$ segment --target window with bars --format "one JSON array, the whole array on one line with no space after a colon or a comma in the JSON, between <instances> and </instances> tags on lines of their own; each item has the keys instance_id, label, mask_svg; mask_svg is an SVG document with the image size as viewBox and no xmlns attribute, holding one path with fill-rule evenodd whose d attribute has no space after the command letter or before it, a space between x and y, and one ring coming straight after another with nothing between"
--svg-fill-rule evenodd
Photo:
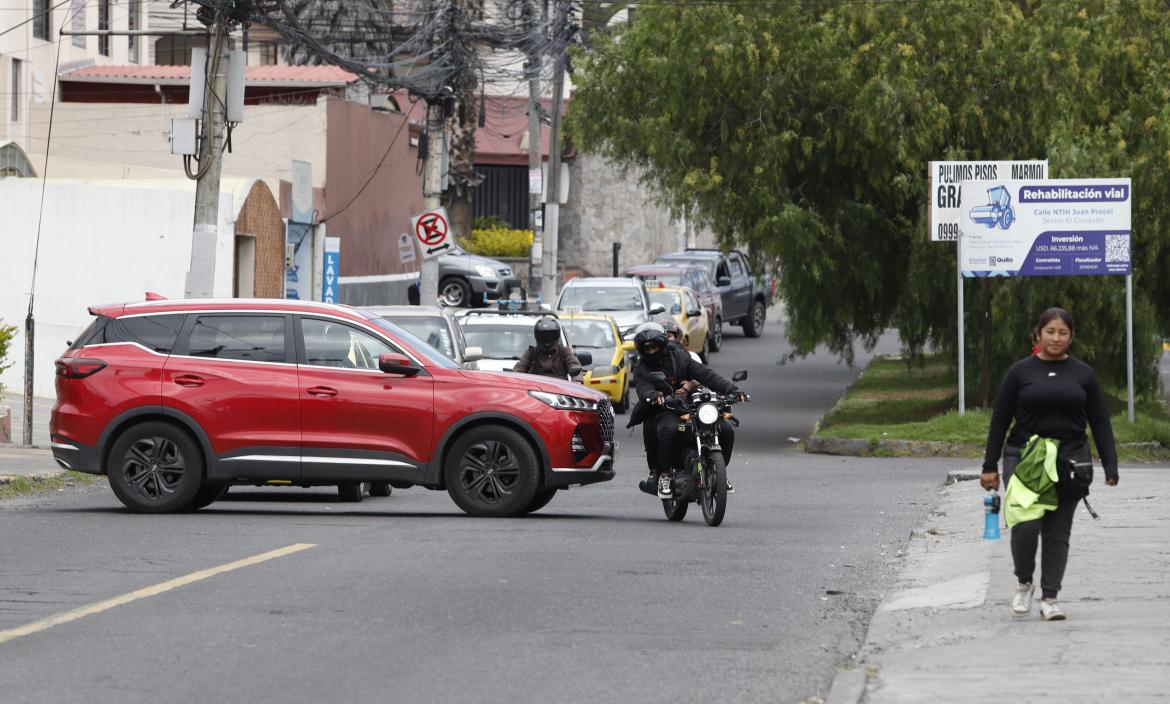
<instances>
[{"instance_id":1,"label":"window with bars","mask_svg":"<svg viewBox=\"0 0 1170 704\"><path fill-rule=\"evenodd\" d=\"M22 84L23 62L18 59L11 59L11 79L10 83L11 105L11 122L16 123L20 120Z\"/></svg>"},{"instance_id":2,"label":"window with bars","mask_svg":"<svg viewBox=\"0 0 1170 704\"><path fill-rule=\"evenodd\" d=\"M141 0L128 0L128 30L132 31L141 29ZM128 60L133 63L138 63L139 59L140 37L130 34L128 37Z\"/></svg>"},{"instance_id":3,"label":"window with bars","mask_svg":"<svg viewBox=\"0 0 1170 704\"><path fill-rule=\"evenodd\" d=\"M86 0L72 0L70 8L71 28L73 32L84 32L86 29ZM87 44L87 37L74 35L71 40L73 46L84 49Z\"/></svg>"},{"instance_id":4,"label":"window with bars","mask_svg":"<svg viewBox=\"0 0 1170 704\"><path fill-rule=\"evenodd\" d=\"M49 41L51 30L51 20L52 6L49 0L33 0L33 34L34 38Z\"/></svg>"},{"instance_id":5,"label":"window with bars","mask_svg":"<svg viewBox=\"0 0 1170 704\"><path fill-rule=\"evenodd\" d=\"M98 0L98 24L97 29L103 31L108 31L110 28L110 0ZM108 35L100 35L98 38L98 53L104 56L109 56L110 52L110 39Z\"/></svg>"}]
</instances>

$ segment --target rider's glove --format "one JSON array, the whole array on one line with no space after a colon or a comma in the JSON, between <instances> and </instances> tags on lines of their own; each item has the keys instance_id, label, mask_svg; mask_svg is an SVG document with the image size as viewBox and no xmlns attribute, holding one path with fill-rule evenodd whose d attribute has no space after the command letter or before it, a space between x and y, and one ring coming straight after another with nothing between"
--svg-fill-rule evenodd
<instances>
[{"instance_id":1,"label":"rider's glove","mask_svg":"<svg viewBox=\"0 0 1170 704\"><path fill-rule=\"evenodd\" d=\"M751 399L747 393L737 389L733 389L731 393L737 402L746 402Z\"/></svg>"},{"instance_id":2,"label":"rider's glove","mask_svg":"<svg viewBox=\"0 0 1170 704\"><path fill-rule=\"evenodd\" d=\"M656 392L648 398L649 402L654 405L662 405L665 403L665 399L664 395L660 392Z\"/></svg>"}]
</instances>

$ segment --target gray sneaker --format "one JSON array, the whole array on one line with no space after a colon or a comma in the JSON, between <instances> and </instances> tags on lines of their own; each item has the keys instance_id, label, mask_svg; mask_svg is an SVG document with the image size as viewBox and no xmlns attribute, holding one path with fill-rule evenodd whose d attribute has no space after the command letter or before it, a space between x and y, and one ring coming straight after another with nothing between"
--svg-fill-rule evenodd
<instances>
[{"instance_id":1,"label":"gray sneaker","mask_svg":"<svg viewBox=\"0 0 1170 704\"><path fill-rule=\"evenodd\" d=\"M1065 620L1066 616L1059 606L1055 599L1040 599L1040 610L1041 618L1046 621L1052 621Z\"/></svg>"},{"instance_id":2,"label":"gray sneaker","mask_svg":"<svg viewBox=\"0 0 1170 704\"><path fill-rule=\"evenodd\" d=\"M658 478L658 489L657 494L660 499L671 499L673 495L670 477L668 473L661 473Z\"/></svg>"},{"instance_id":3,"label":"gray sneaker","mask_svg":"<svg viewBox=\"0 0 1170 704\"><path fill-rule=\"evenodd\" d=\"M1013 614L1017 617L1025 617L1030 615L1033 603L1034 585L1031 583L1019 583L1017 587L1011 606Z\"/></svg>"}]
</instances>

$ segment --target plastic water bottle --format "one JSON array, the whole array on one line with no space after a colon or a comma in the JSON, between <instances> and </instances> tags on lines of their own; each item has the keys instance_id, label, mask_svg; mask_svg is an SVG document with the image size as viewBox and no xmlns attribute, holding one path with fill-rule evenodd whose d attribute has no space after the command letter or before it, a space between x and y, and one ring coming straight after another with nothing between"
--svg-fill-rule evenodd
<instances>
[{"instance_id":1,"label":"plastic water bottle","mask_svg":"<svg viewBox=\"0 0 1170 704\"><path fill-rule=\"evenodd\" d=\"M999 540L1001 537L999 523L999 518L1001 503L1000 495L997 492L993 491L984 496L983 502L985 511L985 521L983 538L986 540Z\"/></svg>"}]
</instances>

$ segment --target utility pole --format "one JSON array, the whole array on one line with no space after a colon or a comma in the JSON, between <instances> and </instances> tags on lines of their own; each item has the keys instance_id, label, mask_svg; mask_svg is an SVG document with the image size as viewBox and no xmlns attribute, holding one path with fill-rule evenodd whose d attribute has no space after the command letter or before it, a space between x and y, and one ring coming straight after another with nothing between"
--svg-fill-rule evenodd
<instances>
[{"instance_id":1,"label":"utility pole","mask_svg":"<svg viewBox=\"0 0 1170 704\"><path fill-rule=\"evenodd\" d=\"M202 152L196 177L197 182L191 250L191 264L187 275L185 293L186 298L210 298L213 294L216 247L217 243L220 185L225 128L225 107L227 90L226 19L221 12L217 12L211 30L212 40L208 51L203 120Z\"/></svg>"},{"instance_id":2,"label":"utility pole","mask_svg":"<svg viewBox=\"0 0 1170 704\"><path fill-rule=\"evenodd\" d=\"M563 53L555 57L552 108L552 121L550 131L549 161L546 206L546 224L547 240L543 245L542 298L546 301L553 301L557 295L558 283L557 261L559 238L560 146L560 131L563 96L563 85L565 62Z\"/></svg>"},{"instance_id":3,"label":"utility pole","mask_svg":"<svg viewBox=\"0 0 1170 704\"><path fill-rule=\"evenodd\" d=\"M442 186L442 160L444 121L443 109L437 101L431 101L427 103L426 132L426 158L424 166L423 192L425 209L429 211L439 208L441 204ZM433 257L422 259L420 278L420 305L434 305L438 298L438 257Z\"/></svg>"},{"instance_id":4,"label":"utility pole","mask_svg":"<svg viewBox=\"0 0 1170 704\"><path fill-rule=\"evenodd\" d=\"M528 56L525 68L529 83L528 126L529 204L529 226L533 233L533 242L530 254L528 295L532 295L539 287L543 287L542 278L542 255L543 242L541 212L541 189L535 186L534 180L541 172L542 164L541 131L539 108L541 98L539 83L541 68L541 60L537 48L540 35L537 29L535 0L528 0L525 7L530 31Z\"/></svg>"}]
</instances>

